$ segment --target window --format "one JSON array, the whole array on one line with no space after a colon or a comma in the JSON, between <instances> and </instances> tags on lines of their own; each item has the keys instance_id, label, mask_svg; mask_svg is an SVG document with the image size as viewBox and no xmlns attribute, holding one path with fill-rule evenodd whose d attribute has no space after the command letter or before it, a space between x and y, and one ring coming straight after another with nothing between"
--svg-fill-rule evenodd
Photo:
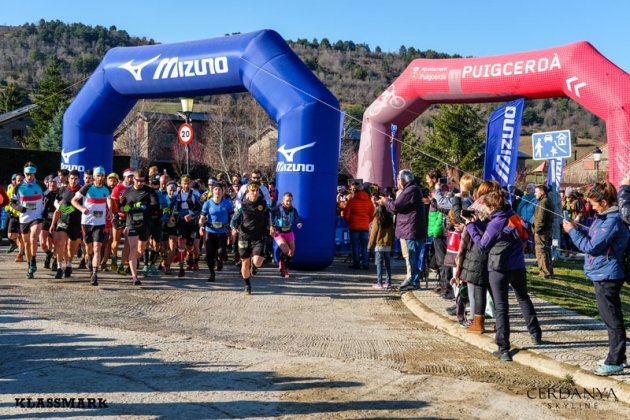
<instances>
[{"instance_id":1,"label":"window","mask_svg":"<svg viewBox=\"0 0 630 420\"><path fill-rule=\"evenodd\" d=\"M24 131L20 129L12 129L12 139L22 139L24 136Z\"/></svg>"}]
</instances>

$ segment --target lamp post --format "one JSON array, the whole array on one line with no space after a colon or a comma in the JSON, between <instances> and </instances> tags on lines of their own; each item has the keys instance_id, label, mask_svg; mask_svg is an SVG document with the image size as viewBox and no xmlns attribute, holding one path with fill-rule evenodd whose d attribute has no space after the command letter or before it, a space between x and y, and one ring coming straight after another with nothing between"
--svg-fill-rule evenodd
<instances>
[{"instance_id":1,"label":"lamp post","mask_svg":"<svg viewBox=\"0 0 630 420\"><path fill-rule=\"evenodd\" d=\"M182 111L185 115L185 120L186 124L190 124L190 115L193 111L194 103L194 98L181 98ZM185 145L186 157L186 174L190 176L189 163L189 145L187 144Z\"/></svg>"},{"instance_id":2,"label":"lamp post","mask_svg":"<svg viewBox=\"0 0 630 420\"><path fill-rule=\"evenodd\" d=\"M593 155L593 159L595 163L596 169L596 184L599 180L599 163L601 160L602 151L597 147L596 148L592 153Z\"/></svg>"}]
</instances>

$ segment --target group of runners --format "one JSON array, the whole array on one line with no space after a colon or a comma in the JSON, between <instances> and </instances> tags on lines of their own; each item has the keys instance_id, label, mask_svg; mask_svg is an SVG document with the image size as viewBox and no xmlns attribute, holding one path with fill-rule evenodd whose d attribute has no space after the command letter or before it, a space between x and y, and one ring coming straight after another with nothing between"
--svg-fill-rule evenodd
<instances>
[{"instance_id":1,"label":"group of runners","mask_svg":"<svg viewBox=\"0 0 630 420\"><path fill-rule=\"evenodd\" d=\"M166 275L172 274L171 266L175 263L178 277L184 277L186 272L198 270L203 245L209 273L207 281L214 282L217 273L228 259L228 247L234 247L235 263L240 266L246 294L251 294L251 278L271 253L270 237L275 240L281 253L279 260L279 275L289 278L288 269L295 251L294 224L298 228L303 227L297 210L292 207L293 195L287 191L274 207L274 191L263 185L261 172L257 170L241 180L237 175L230 187L223 173L209 180L207 189L203 190L198 182L185 175L177 182L167 175L147 174L141 169L125 169L121 180L116 173L106 174L104 167L98 166L84 172L82 184L80 172L62 169L39 182L36 178L37 166L27 161L22 172L14 174L8 192L10 203L6 208L9 213L9 253L19 249L16 261L28 261L27 278L32 279L38 269L36 256L39 245L47 256L43 268L54 270L56 280L73 276L73 258L79 254L80 267L89 269L91 285L98 286L99 271L111 270L121 275L131 274L133 285L142 285L139 276L157 275L161 271ZM124 235L124 242L120 258L117 253ZM144 265L140 271L140 259Z\"/></svg>"}]
</instances>

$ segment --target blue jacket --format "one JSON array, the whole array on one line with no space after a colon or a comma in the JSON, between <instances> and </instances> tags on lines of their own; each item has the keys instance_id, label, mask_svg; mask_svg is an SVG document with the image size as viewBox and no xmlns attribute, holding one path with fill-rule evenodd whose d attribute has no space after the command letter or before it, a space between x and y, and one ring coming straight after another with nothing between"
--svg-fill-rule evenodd
<instances>
[{"instance_id":1,"label":"blue jacket","mask_svg":"<svg viewBox=\"0 0 630 420\"><path fill-rule=\"evenodd\" d=\"M524 195L522 198L521 198L516 212L522 219L530 225L532 224L536 207L538 201L536 198L534 193Z\"/></svg>"},{"instance_id":2,"label":"blue jacket","mask_svg":"<svg viewBox=\"0 0 630 420\"><path fill-rule=\"evenodd\" d=\"M482 222L478 220L474 223L467 224L466 228L475 243L481 251L488 253L499 241L508 241L513 243L504 251L508 253L506 265L512 270L520 269L525 267L525 262L522 244L515 227L508 225L508 218L515 214L509 205L501 209L495 211L489 215L489 221L486 227Z\"/></svg>"},{"instance_id":3,"label":"blue jacket","mask_svg":"<svg viewBox=\"0 0 630 420\"><path fill-rule=\"evenodd\" d=\"M574 228L568 232L577 249L585 253L584 271L587 279L594 281L615 280L625 278L623 255L628 243L629 233L628 228L622 220L620 216L618 207L614 206L597 216L587 233Z\"/></svg>"}]
</instances>

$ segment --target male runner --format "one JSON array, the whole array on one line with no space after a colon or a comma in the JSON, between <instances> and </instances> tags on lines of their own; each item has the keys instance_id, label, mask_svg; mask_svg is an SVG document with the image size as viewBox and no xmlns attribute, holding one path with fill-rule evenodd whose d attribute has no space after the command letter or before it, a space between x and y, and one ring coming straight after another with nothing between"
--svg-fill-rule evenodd
<instances>
[{"instance_id":1,"label":"male runner","mask_svg":"<svg viewBox=\"0 0 630 420\"><path fill-rule=\"evenodd\" d=\"M181 189L175 196L175 200L171 204L170 212L171 216L171 221L177 223L178 237L178 254L179 270L178 277L184 277L185 273L184 271L185 249L191 254L193 261L188 265L188 270L192 270L194 262L194 241L199 238L199 228L197 224L196 219L202 207L198 196L190 187L190 178L183 175Z\"/></svg>"},{"instance_id":2,"label":"male runner","mask_svg":"<svg viewBox=\"0 0 630 420\"><path fill-rule=\"evenodd\" d=\"M25 246L25 256L30 265L27 274L27 278L32 279L37 270L36 261L36 256L38 245L38 239L41 231L43 220L43 187L35 180L36 166L31 162L27 162L24 166L24 182L17 187L11 199L11 207L19 212L20 230Z\"/></svg>"},{"instance_id":3,"label":"male runner","mask_svg":"<svg viewBox=\"0 0 630 420\"><path fill-rule=\"evenodd\" d=\"M56 271L56 259L53 250L55 249L54 236L50 232L50 228L54 214L56 209L55 204L59 192L57 178L51 174L45 180L45 184L47 187L43 194L43 220L44 220L39 240L42 250L47 254L44 264L44 268L49 269L51 268L51 262L54 258L53 265L53 271Z\"/></svg>"},{"instance_id":4,"label":"male runner","mask_svg":"<svg viewBox=\"0 0 630 420\"><path fill-rule=\"evenodd\" d=\"M114 188L108 201L108 205L111 211L114 215L112 222L113 231L112 232L111 255L112 260L111 267L111 271L115 273L118 268L118 275L126 275L125 262L129 254L129 248L128 241L125 240L120 263L117 267L117 257L119 244L126 226L126 214L120 208L120 200L125 190L133 185L134 171L128 167L123 173L123 182L118 183Z\"/></svg>"},{"instance_id":5,"label":"male runner","mask_svg":"<svg viewBox=\"0 0 630 420\"><path fill-rule=\"evenodd\" d=\"M247 184L248 193L243 198L240 211L236 213L231 222L231 226L233 235L238 235L237 245L242 262L241 273L246 285L244 291L246 295L251 295L251 289L250 276L256 275L258 267L264 263L264 243L267 232L267 204L260 191L260 184L253 182Z\"/></svg>"},{"instance_id":6,"label":"male runner","mask_svg":"<svg viewBox=\"0 0 630 420\"><path fill-rule=\"evenodd\" d=\"M72 204L82 215L81 220L83 235L83 240L86 245L86 253L90 259L92 272L90 280L92 286L98 286L98 271L101 260L101 250L105 238L105 234L107 211L107 199L110 195L110 191L105 185L105 169L99 165L93 169L93 176L94 182L85 185L77 192L72 200Z\"/></svg>"},{"instance_id":7,"label":"male runner","mask_svg":"<svg viewBox=\"0 0 630 420\"><path fill-rule=\"evenodd\" d=\"M158 211L160 207L159 203L159 199L155 191L150 187L145 184L145 172L139 169L134 172L134 183L132 188L127 188L124 192L120 200L120 209L127 213L126 230L126 240L129 244L129 260L132 277L134 285L141 285L140 281L137 277L137 264L138 256L142 255L147 246L151 231L151 215Z\"/></svg>"}]
</instances>

